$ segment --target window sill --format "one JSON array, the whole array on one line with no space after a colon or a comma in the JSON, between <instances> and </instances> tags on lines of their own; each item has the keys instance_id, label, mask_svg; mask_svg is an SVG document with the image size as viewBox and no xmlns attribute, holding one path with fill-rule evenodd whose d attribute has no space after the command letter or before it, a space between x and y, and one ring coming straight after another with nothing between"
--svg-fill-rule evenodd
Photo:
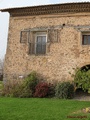
<instances>
[{"instance_id":1,"label":"window sill","mask_svg":"<svg viewBox=\"0 0 90 120\"><path fill-rule=\"evenodd\" d=\"M90 43L89 45L81 45L84 47L90 47Z\"/></svg>"},{"instance_id":2,"label":"window sill","mask_svg":"<svg viewBox=\"0 0 90 120\"><path fill-rule=\"evenodd\" d=\"M48 54L29 54L29 56L48 56Z\"/></svg>"}]
</instances>

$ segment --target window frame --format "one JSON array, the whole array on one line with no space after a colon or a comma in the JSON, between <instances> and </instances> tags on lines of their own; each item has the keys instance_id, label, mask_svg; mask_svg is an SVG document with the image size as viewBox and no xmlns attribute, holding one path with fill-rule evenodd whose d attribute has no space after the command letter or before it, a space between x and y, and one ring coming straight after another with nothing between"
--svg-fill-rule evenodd
<instances>
[{"instance_id":1,"label":"window frame","mask_svg":"<svg viewBox=\"0 0 90 120\"><path fill-rule=\"evenodd\" d=\"M47 51L47 32L36 32L35 35L35 55L45 55ZM46 49L45 54L39 54L41 53L37 54L36 50L37 44L36 45L37 41L37 37L40 36L46 36Z\"/></svg>"},{"instance_id":2,"label":"window frame","mask_svg":"<svg viewBox=\"0 0 90 120\"><path fill-rule=\"evenodd\" d=\"M84 36L90 36L90 31L86 31L88 32L83 32L82 35L82 45L85 46L90 46L90 44L87 43L89 43L87 39L86 45L85 43L84 45Z\"/></svg>"}]
</instances>

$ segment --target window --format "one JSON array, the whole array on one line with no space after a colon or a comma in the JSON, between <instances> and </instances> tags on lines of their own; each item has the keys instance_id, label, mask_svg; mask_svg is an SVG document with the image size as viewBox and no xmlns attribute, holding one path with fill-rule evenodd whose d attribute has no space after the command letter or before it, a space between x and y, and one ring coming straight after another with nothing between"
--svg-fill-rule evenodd
<instances>
[{"instance_id":1,"label":"window","mask_svg":"<svg viewBox=\"0 0 90 120\"><path fill-rule=\"evenodd\" d=\"M82 40L82 45L90 45L90 35L83 35Z\"/></svg>"},{"instance_id":2,"label":"window","mask_svg":"<svg viewBox=\"0 0 90 120\"><path fill-rule=\"evenodd\" d=\"M35 52L37 54L46 54L46 43L47 37L46 39L46 34L38 34L40 35L36 35L36 39Z\"/></svg>"},{"instance_id":3,"label":"window","mask_svg":"<svg viewBox=\"0 0 90 120\"><path fill-rule=\"evenodd\" d=\"M30 54L34 54L39 55L46 54L47 40L47 33L45 32L30 32L30 36L29 47L29 52Z\"/></svg>"},{"instance_id":4,"label":"window","mask_svg":"<svg viewBox=\"0 0 90 120\"><path fill-rule=\"evenodd\" d=\"M20 32L20 43L22 44L26 44L24 45L28 46L28 52L27 52L28 54L43 55L48 54L46 53L50 52L50 47L51 43L55 43L59 42L59 37L60 39L59 34L60 31L58 29L54 28L44 28L40 27L42 28L34 28L23 30Z\"/></svg>"}]
</instances>

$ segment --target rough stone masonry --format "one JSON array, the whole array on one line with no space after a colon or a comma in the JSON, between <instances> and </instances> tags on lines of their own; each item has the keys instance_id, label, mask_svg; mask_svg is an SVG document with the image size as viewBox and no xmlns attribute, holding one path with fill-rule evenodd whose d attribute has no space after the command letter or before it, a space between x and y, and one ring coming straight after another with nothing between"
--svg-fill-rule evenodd
<instances>
[{"instance_id":1,"label":"rough stone masonry","mask_svg":"<svg viewBox=\"0 0 90 120\"><path fill-rule=\"evenodd\" d=\"M68 72L74 73L73 67L74 68L78 67L80 68L86 65L90 64L90 44L82 45L83 35L90 35L90 3L70 3L68 4L48 5L40 6L17 8L12 8L0 10L3 12L9 11L10 15L9 31L8 38L7 49L5 58L4 69L4 80L16 79L17 78L18 79L27 75L32 71L35 71L41 75L48 81L52 82L59 81L65 81L72 80L71 76ZM57 37L57 41L51 42L47 42L46 45L46 53L45 55L41 55L29 54L30 46L29 47L29 42L21 43L20 40L21 34L20 36L22 30L28 30L32 31L32 32L35 37L35 33L39 31L40 32L46 32L47 36L47 39L52 39L56 40ZM48 32L51 28L53 32ZM54 31L57 31L55 35Z\"/></svg>"}]
</instances>

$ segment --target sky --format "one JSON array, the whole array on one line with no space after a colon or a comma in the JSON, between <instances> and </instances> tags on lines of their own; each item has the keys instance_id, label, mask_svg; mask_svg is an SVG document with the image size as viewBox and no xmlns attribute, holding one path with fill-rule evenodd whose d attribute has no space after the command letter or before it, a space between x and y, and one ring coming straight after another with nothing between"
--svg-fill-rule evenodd
<instances>
[{"instance_id":1,"label":"sky","mask_svg":"<svg viewBox=\"0 0 90 120\"><path fill-rule=\"evenodd\" d=\"M79 2L83 2L85 1L83 0L0 0L0 9L7 8L19 7L28 6L40 5L51 4L64 3ZM0 12L0 59L3 59L5 55L6 51L7 43L8 36L9 22L9 13L4 13ZM90 0L86 1L85 2L90 2Z\"/></svg>"}]
</instances>

